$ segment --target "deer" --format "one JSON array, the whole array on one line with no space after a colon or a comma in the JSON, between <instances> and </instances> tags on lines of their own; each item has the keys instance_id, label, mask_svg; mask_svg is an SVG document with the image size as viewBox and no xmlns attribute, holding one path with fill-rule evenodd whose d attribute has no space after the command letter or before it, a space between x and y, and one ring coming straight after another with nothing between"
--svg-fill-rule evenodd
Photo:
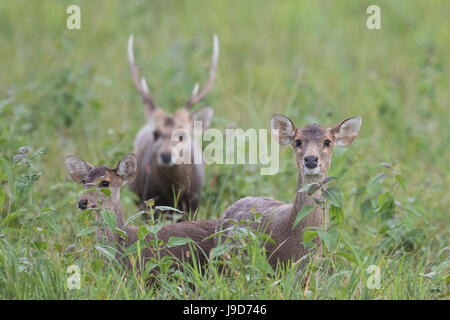
<instances>
[{"instance_id":1,"label":"deer","mask_svg":"<svg viewBox=\"0 0 450 320\"><path fill-rule=\"evenodd\" d=\"M137 178L130 185L130 189L138 196L141 207L148 199L153 199L156 206L167 206L174 207L185 212L195 212L198 207L205 178L205 171L203 163L194 162L194 157L201 157L201 147L195 140L191 140L191 162L176 163L172 156L172 150L175 144L183 140L186 135L191 135L193 131L193 125L195 121L201 122L201 130L205 130L209 127L213 114L213 109L209 107L202 107L192 112L192 107L203 99L212 87L217 71L219 52L219 44L217 35L213 35L213 50L212 61L209 74L209 78L201 91L197 82L189 99L183 106L171 114L158 107L151 96L145 77L139 78L139 69L135 62L133 46L134 38L131 34L128 43L128 57L133 83L142 98L145 108L146 123L137 134L134 141L134 153L138 158ZM177 136L181 129L184 133Z\"/></svg>"},{"instance_id":2,"label":"deer","mask_svg":"<svg viewBox=\"0 0 450 320\"><path fill-rule=\"evenodd\" d=\"M120 160L115 168L104 166L94 166L74 155L68 155L65 160L65 164L70 177L75 183L84 185L84 189L96 188L83 194L76 205L82 210L93 209L96 213L96 223L95 238L97 243L107 242L116 244L116 258L131 269L131 261L127 258L122 258L123 252L138 240L138 227L125 225L120 198L120 189L123 185L132 181L137 176L138 162L136 155L132 154L127 154ZM215 232L217 220L204 220L202 221L186 221L165 225L156 234L158 240L162 240L165 245L171 237L187 238L192 240L194 245L193 252L188 244L168 248L163 246L158 257L173 256L175 261L186 260L193 264L195 258L200 268L208 262L209 253L215 245L215 241L211 235ZM100 208L113 211L116 217L117 227L124 232L113 232L104 225ZM156 249L151 246L151 240L155 240L151 233L144 238L149 247L142 250L143 262L147 261L151 258L158 258ZM108 188L110 192L110 198L98 188Z\"/></svg>"},{"instance_id":3,"label":"deer","mask_svg":"<svg viewBox=\"0 0 450 320\"><path fill-rule=\"evenodd\" d=\"M255 197L251 196L240 199L226 209L219 219L216 231L218 235L221 231L226 238L231 237L237 222L245 220L256 224L247 223L246 228L258 228L262 232L269 235L273 242L268 241L265 245L269 264L275 269L278 263L285 264L289 262L294 263L299 261L299 271L304 264L304 256L309 252L302 242L305 229L309 227L326 228L329 220L328 208L323 214L322 208L316 208L305 217L294 227L294 223L298 214L305 205L316 205L313 197L321 198L321 192L320 188L311 195L301 189L305 185L322 181L326 178L331 162L333 146L346 146L352 143L358 134L363 120L358 116L346 119L330 128L325 128L318 124L311 124L298 129L289 118L280 114L274 114L271 118L271 129L274 139L282 146L290 145L293 149L298 171L297 185L294 193L295 197L293 204L289 204L267 197ZM255 220L255 213L261 213L260 222ZM318 244L317 236L314 242Z\"/></svg>"}]
</instances>

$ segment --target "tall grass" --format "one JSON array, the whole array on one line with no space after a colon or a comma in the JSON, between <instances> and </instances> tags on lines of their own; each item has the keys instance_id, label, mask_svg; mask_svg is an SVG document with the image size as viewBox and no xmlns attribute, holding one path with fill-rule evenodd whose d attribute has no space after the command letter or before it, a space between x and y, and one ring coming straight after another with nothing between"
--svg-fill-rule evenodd
<instances>
[{"instance_id":1,"label":"tall grass","mask_svg":"<svg viewBox=\"0 0 450 320\"><path fill-rule=\"evenodd\" d=\"M447 143L450 139L449 83L450 5L445 1L377 1L382 11L382 30L371 31L366 28L366 9L371 1L155 1L134 1L126 4L119 1L19 1L0 2L0 202L0 298L7 299L407 299L448 298L449 266L449 155ZM193 267L169 276L165 273L158 275L153 286L146 286L140 273L125 274L118 265L104 260L91 234L77 238L80 231L91 225L91 220L77 210L75 202L80 188L70 181L62 163L66 154L76 154L92 163L112 165L124 154L132 151L133 137L144 123L142 103L132 84L126 57L127 38L132 32L135 36L135 53L158 105L172 112L186 101L195 83L206 79L213 32L217 33L220 41L219 69L215 85L202 104L214 107L215 115L212 126L223 129L232 122L243 128L268 128L270 116L276 112L287 114L298 126L314 122L331 126L349 116L359 115L364 119L360 135L351 147L335 149L330 174L339 178L336 183L343 195L342 207L343 221L336 229L339 235L335 250L318 261L309 260L302 274L296 274L296 265L270 270L256 240L246 242L247 256L215 257L203 275ZM274 176L260 176L258 167L241 165L212 165L207 167L207 181L196 219L216 218L235 200L248 195L265 195L287 202L293 201L297 171L291 151L280 149L280 172ZM82 30L67 30L65 8L74 2L82 8ZM73 264L81 266L81 290L68 290L66 269ZM371 274L365 270L371 265L379 265L381 273L380 289L369 289L366 284ZM127 217L137 213L131 192L123 187L121 200ZM234 274L226 277L218 271L225 263ZM325 266L334 263L332 274Z\"/></svg>"}]
</instances>

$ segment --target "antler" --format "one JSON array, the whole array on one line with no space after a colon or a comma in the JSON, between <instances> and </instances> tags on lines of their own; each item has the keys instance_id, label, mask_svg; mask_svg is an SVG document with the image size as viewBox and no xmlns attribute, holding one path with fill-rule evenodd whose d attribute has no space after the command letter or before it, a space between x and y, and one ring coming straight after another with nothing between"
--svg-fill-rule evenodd
<instances>
[{"instance_id":1,"label":"antler","mask_svg":"<svg viewBox=\"0 0 450 320\"><path fill-rule=\"evenodd\" d=\"M131 70L132 76L133 81L135 86L142 98L144 102L149 108L152 111L156 109L156 105L149 91L145 78L143 76L139 81L139 76L138 67L135 63L133 48L133 44L134 36L130 35L128 43L128 58Z\"/></svg>"},{"instance_id":2,"label":"antler","mask_svg":"<svg viewBox=\"0 0 450 320\"><path fill-rule=\"evenodd\" d=\"M200 101L208 92L211 88L214 81L217 69L219 53L219 44L217 34L213 34L213 53L211 66L210 71L210 75L208 81L205 85L203 89L198 94L199 86L197 82L195 85L192 94L190 98L184 106L185 108L190 109L194 105Z\"/></svg>"}]
</instances>

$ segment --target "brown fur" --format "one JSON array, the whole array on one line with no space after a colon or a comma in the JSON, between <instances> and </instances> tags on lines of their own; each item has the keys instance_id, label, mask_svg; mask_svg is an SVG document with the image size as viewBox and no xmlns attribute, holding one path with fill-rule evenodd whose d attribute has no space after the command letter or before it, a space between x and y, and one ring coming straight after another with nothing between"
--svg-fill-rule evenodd
<instances>
[{"instance_id":1,"label":"brown fur","mask_svg":"<svg viewBox=\"0 0 450 320\"><path fill-rule=\"evenodd\" d=\"M174 207L187 212L193 212L197 209L203 185L205 173L203 164L181 164L165 165L160 162L161 155L165 153L171 153L173 147L177 142L171 140L172 133L177 129L183 129L192 134L194 118L199 120L200 116L191 115L187 110L183 109L178 110L174 115L167 115L160 109L158 109L154 124L148 124L142 128L136 137L134 147L134 151L138 158L138 169L137 178L134 182L130 183L130 189L137 194L141 202L150 199L154 199L157 206L162 205ZM191 148L191 163L194 163L194 153L201 153L201 148L193 141ZM173 123L173 125L167 125L167 123ZM157 135L155 140L155 131Z\"/></svg>"},{"instance_id":2,"label":"brown fur","mask_svg":"<svg viewBox=\"0 0 450 320\"><path fill-rule=\"evenodd\" d=\"M116 244L117 255L119 259L123 252L138 240L137 232L138 228L134 226L124 226L124 221L120 198L120 189L124 182L131 181L136 176L137 160L135 155L129 154L123 158L115 169L102 166L93 166L79 158L72 156L66 157L66 166L72 179L78 183L83 182L86 188L98 187L104 181L108 181L111 192L111 198L98 191L87 192L80 197L79 203L85 203L87 208L101 208L114 211L118 228L126 232L127 236L124 240L119 233L113 233L105 226L96 228L96 241L100 243L105 240ZM193 264L195 258L201 267L208 261L209 252L215 245L215 240L206 238L213 234L217 226L217 221L185 221L164 226L157 232L157 238L166 244L171 237L177 237L188 238L194 240L193 253L187 244L171 248L163 247L159 253L160 257L169 255L181 260L186 260ZM143 261L147 261L151 258L157 258L156 251L150 246L142 250ZM96 220L102 224L103 220L99 211L96 211ZM145 239L148 244L153 239L153 235L148 235ZM123 261L130 268L132 263L126 257ZM158 268L152 271L157 272Z\"/></svg>"},{"instance_id":3,"label":"brown fur","mask_svg":"<svg viewBox=\"0 0 450 320\"><path fill-rule=\"evenodd\" d=\"M293 204L288 204L266 197L247 197L239 200L229 207L220 217L218 230L232 228L234 221L247 220L254 221L255 217L251 212L259 212L263 216L261 224L256 226L262 231L270 235L276 244L268 242L266 248L268 255L269 263L275 268L278 262L285 263L289 261L298 261L309 251L302 245L305 228L310 227L323 227L323 213L321 209L315 209L307 216L293 229L293 224L300 210L306 205L315 205L314 199L305 192L298 192L303 185L322 180L326 175L331 163L331 155L333 146L337 144L350 144L359 131L360 117L347 119L330 129L315 124L299 129L287 118L276 113L272 118L271 124L274 136L282 145L289 145L293 148L299 173L295 193L295 199ZM307 156L317 156L320 169L320 173L316 175L306 174L303 160ZM320 189L313 195L320 198ZM325 147L325 140L330 140L331 144ZM329 217L326 209L325 218L327 223ZM297 146L297 140L301 140L301 146ZM230 237L232 229L226 234Z\"/></svg>"},{"instance_id":4,"label":"brown fur","mask_svg":"<svg viewBox=\"0 0 450 320\"><path fill-rule=\"evenodd\" d=\"M195 164L191 156L191 164L174 164L168 160L174 144L179 142L171 139L176 129L183 129L191 136L193 129L193 120L202 121L204 131L209 125L213 113L210 107L201 108L191 114L190 109L208 93L214 81L217 68L219 51L218 38L214 34L213 41L213 55L209 78L202 90L196 85L191 97L184 106L172 114L168 114L157 106L149 92L145 79L139 77L138 68L134 60L133 45L133 36L130 36L128 47L128 57L133 81L137 90L143 98L148 123L137 134L134 144L134 152L138 158L139 166L136 180L130 184L130 188L139 198L141 206L145 200L154 199L157 206L161 205L175 207L186 212L193 212L197 209L202 188L204 184L204 164ZM201 147L194 141L191 146L192 154L201 152Z\"/></svg>"}]
</instances>

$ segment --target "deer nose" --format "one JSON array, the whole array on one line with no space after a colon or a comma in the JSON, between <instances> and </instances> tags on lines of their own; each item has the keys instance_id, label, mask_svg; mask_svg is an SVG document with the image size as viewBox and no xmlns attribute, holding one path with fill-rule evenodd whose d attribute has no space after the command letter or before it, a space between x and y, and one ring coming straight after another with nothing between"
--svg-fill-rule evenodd
<instances>
[{"instance_id":1,"label":"deer nose","mask_svg":"<svg viewBox=\"0 0 450 320\"><path fill-rule=\"evenodd\" d=\"M318 157L316 156L306 156L304 159L304 163L307 168L312 169L316 168L318 165Z\"/></svg>"},{"instance_id":2,"label":"deer nose","mask_svg":"<svg viewBox=\"0 0 450 320\"><path fill-rule=\"evenodd\" d=\"M161 153L161 155L160 156L163 163L168 164L171 162L171 153Z\"/></svg>"},{"instance_id":3,"label":"deer nose","mask_svg":"<svg viewBox=\"0 0 450 320\"><path fill-rule=\"evenodd\" d=\"M78 203L78 208L82 210L83 210L87 209L88 201L89 200L83 199L81 200L79 200Z\"/></svg>"}]
</instances>

